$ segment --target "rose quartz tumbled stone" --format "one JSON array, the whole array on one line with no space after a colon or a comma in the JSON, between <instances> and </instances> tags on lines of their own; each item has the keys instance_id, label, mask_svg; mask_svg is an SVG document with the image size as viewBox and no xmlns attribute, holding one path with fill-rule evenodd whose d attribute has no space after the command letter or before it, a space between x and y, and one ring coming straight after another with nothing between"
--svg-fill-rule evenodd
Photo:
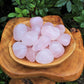
<instances>
[{"instance_id":1,"label":"rose quartz tumbled stone","mask_svg":"<svg viewBox=\"0 0 84 84\"><path fill-rule=\"evenodd\" d=\"M32 27L32 29L30 30L37 32L38 34L39 35L40 35L41 29L40 27Z\"/></svg>"},{"instance_id":2,"label":"rose quartz tumbled stone","mask_svg":"<svg viewBox=\"0 0 84 84\"><path fill-rule=\"evenodd\" d=\"M36 52L33 51L32 48L28 48L27 51L27 53L26 58L31 62L35 62L36 58L35 54L36 56Z\"/></svg>"},{"instance_id":3,"label":"rose quartz tumbled stone","mask_svg":"<svg viewBox=\"0 0 84 84\"><path fill-rule=\"evenodd\" d=\"M27 48L24 44L23 46L21 42L15 42L13 45L13 51L16 57L21 59L25 57L27 52Z\"/></svg>"},{"instance_id":4,"label":"rose quartz tumbled stone","mask_svg":"<svg viewBox=\"0 0 84 84\"><path fill-rule=\"evenodd\" d=\"M27 31L27 26L24 24L19 24L14 28L13 32L13 36L16 41L18 41L22 40L22 39L24 35Z\"/></svg>"},{"instance_id":5,"label":"rose quartz tumbled stone","mask_svg":"<svg viewBox=\"0 0 84 84\"><path fill-rule=\"evenodd\" d=\"M49 48L50 50L53 54L55 58L57 58L63 55L65 50L63 46L57 41L53 41L50 45Z\"/></svg>"},{"instance_id":6,"label":"rose quartz tumbled stone","mask_svg":"<svg viewBox=\"0 0 84 84\"><path fill-rule=\"evenodd\" d=\"M42 26L53 26L53 24L49 22L47 22Z\"/></svg>"},{"instance_id":7,"label":"rose quartz tumbled stone","mask_svg":"<svg viewBox=\"0 0 84 84\"><path fill-rule=\"evenodd\" d=\"M60 35L60 30L57 28L50 26L43 26L41 32L42 35L47 36L52 40L57 40L57 39Z\"/></svg>"},{"instance_id":8,"label":"rose quartz tumbled stone","mask_svg":"<svg viewBox=\"0 0 84 84\"><path fill-rule=\"evenodd\" d=\"M27 26L27 31L31 31L31 28Z\"/></svg>"},{"instance_id":9,"label":"rose quartz tumbled stone","mask_svg":"<svg viewBox=\"0 0 84 84\"><path fill-rule=\"evenodd\" d=\"M31 46L38 40L38 36L37 32L32 31L28 31L30 32L25 33L24 38L22 38L22 43L27 46Z\"/></svg>"},{"instance_id":10,"label":"rose quartz tumbled stone","mask_svg":"<svg viewBox=\"0 0 84 84\"><path fill-rule=\"evenodd\" d=\"M43 64L47 64L53 62L54 58L54 57L50 50L48 49L45 49L41 50L38 54L37 52L36 60L37 62Z\"/></svg>"},{"instance_id":11,"label":"rose quartz tumbled stone","mask_svg":"<svg viewBox=\"0 0 84 84\"><path fill-rule=\"evenodd\" d=\"M41 36L39 39L34 45L32 49L35 51L37 51L41 50L45 48L49 45L51 41L49 37L45 36Z\"/></svg>"},{"instance_id":12,"label":"rose quartz tumbled stone","mask_svg":"<svg viewBox=\"0 0 84 84\"><path fill-rule=\"evenodd\" d=\"M60 25L56 25L56 28L59 28L61 34L63 34L65 31L65 26L61 24Z\"/></svg>"},{"instance_id":13,"label":"rose quartz tumbled stone","mask_svg":"<svg viewBox=\"0 0 84 84\"><path fill-rule=\"evenodd\" d=\"M63 34L59 37L58 41L64 46L68 46L70 44L71 36L68 34Z\"/></svg>"},{"instance_id":14,"label":"rose quartz tumbled stone","mask_svg":"<svg viewBox=\"0 0 84 84\"><path fill-rule=\"evenodd\" d=\"M32 27L42 27L43 23L43 19L40 17L34 17L30 19L31 28Z\"/></svg>"}]
</instances>

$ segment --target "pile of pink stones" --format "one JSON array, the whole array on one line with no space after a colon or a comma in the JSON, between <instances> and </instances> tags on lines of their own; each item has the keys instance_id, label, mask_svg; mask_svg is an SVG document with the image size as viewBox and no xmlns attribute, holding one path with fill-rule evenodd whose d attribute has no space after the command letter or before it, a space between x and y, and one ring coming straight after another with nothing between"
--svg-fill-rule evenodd
<instances>
[{"instance_id":1,"label":"pile of pink stones","mask_svg":"<svg viewBox=\"0 0 84 84\"><path fill-rule=\"evenodd\" d=\"M43 23L43 19L40 17L34 17L30 19L30 22L31 28L27 26L24 24L19 24L14 28L13 33L13 37L15 41L16 39L16 41L13 45L13 51L16 57L22 59L26 57L27 60L31 62L35 62L35 61L41 64L47 64L53 62L55 58L58 58L64 54L65 50L65 48L64 47L69 45L70 44L71 36L68 34L64 33L65 31L65 26L61 24L59 25L54 26L52 23L48 22L47 21L44 25Z\"/></svg>"}]
</instances>

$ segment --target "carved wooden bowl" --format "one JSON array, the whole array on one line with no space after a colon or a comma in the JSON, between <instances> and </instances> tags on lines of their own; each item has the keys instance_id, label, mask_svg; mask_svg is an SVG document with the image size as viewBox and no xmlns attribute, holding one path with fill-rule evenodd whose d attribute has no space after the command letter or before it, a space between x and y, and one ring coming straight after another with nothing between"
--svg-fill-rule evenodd
<instances>
[{"instance_id":1,"label":"carved wooden bowl","mask_svg":"<svg viewBox=\"0 0 84 84\"><path fill-rule=\"evenodd\" d=\"M61 57L57 58L55 58L53 62L48 64L40 64L36 62L33 62L33 63L29 61L25 58L24 59L20 59L15 56L13 52L12 45L13 47L14 42L16 42L13 38L13 36L9 44L9 49L10 55L13 59L14 60L19 63L23 65L25 65L31 67L44 68L45 68L58 65L59 64L66 60L73 52L75 50L76 44L74 39L72 35L68 29L66 28L65 34L66 33L67 33L71 36L71 40L70 44L66 47L65 48L65 52ZM20 22L28 26L30 26L29 20L27 21ZM16 25L15 24L13 28L17 25L18 24L20 23L17 23ZM58 24L53 24L56 25ZM46 23L45 21L44 23Z\"/></svg>"},{"instance_id":2,"label":"carved wooden bowl","mask_svg":"<svg viewBox=\"0 0 84 84\"><path fill-rule=\"evenodd\" d=\"M14 78L14 81L11 83L9 84L16 84L14 83L22 84L15 80L22 79L22 82L25 77L25 79L27 78L31 80L32 81L34 81L30 78L34 78L35 82L35 84L38 84L39 82L43 84L47 84L44 80L40 79L39 78L42 77L46 78L47 79L52 80L56 82L65 82L74 81L78 79L81 75L84 68L83 69L84 65L84 51L83 42L82 38L81 33L78 28L77 31L74 27L72 31L71 29L71 32L73 36L76 43L76 47L74 51L66 60L59 64L59 65L47 68L35 68L27 67L19 63L12 59L11 55L10 57L9 48L9 42L10 42L13 35L13 31L14 25L21 23L25 21L27 21L30 19L25 17L26 18L21 17L23 18L14 18L8 21L3 31L1 39L0 48L0 66L2 69L9 77ZM59 16L55 15L51 15L43 17L43 20L47 22L52 22L54 25L56 22L56 25L61 24L63 24L63 22L61 18ZM52 84L51 82L48 82L48 84ZM36 80L36 78L35 77L40 77Z\"/></svg>"}]
</instances>

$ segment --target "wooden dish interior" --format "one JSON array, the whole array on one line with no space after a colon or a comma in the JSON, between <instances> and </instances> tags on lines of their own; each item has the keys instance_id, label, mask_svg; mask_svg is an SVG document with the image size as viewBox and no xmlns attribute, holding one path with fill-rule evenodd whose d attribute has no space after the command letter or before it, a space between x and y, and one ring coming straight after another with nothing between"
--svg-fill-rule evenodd
<instances>
[{"instance_id":1,"label":"wooden dish interior","mask_svg":"<svg viewBox=\"0 0 84 84\"><path fill-rule=\"evenodd\" d=\"M71 36L71 40L70 44L66 47L65 48L65 52L61 57L57 58L55 58L53 62L48 64L40 64L36 62L33 62L33 63L29 61L25 58L24 59L20 59L15 56L13 52L12 45L13 47L14 42L17 42L12 38L9 44L9 48L10 56L17 62L23 65L31 67L43 68L52 67L50 66L55 66L61 63L65 60L72 54L75 49L76 45L75 41L72 35L68 29L66 27L65 33L69 34ZM26 21L22 23L30 27L30 25L29 21ZM14 28L16 26L15 24ZM45 21L44 23L46 23ZM55 23L54 25L56 25Z\"/></svg>"}]
</instances>

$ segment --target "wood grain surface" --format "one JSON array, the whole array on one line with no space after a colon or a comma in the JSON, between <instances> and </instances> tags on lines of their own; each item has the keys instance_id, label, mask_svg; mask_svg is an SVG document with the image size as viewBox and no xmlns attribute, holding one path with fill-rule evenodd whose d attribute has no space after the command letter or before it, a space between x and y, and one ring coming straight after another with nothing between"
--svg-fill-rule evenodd
<instances>
[{"instance_id":1,"label":"wood grain surface","mask_svg":"<svg viewBox=\"0 0 84 84\"><path fill-rule=\"evenodd\" d=\"M0 56L1 56L1 50L2 50L1 46L1 42L0 45ZM2 62L0 61L0 66L1 68L1 63ZM0 58L0 59L1 60L1 57Z\"/></svg>"},{"instance_id":2,"label":"wood grain surface","mask_svg":"<svg viewBox=\"0 0 84 84\"><path fill-rule=\"evenodd\" d=\"M37 78L33 78L29 79L11 79L9 83L10 84L29 84L33 83L34 84L55 84L55 82L41 77ZM30 82L31 82L31 83L30 83Z\"/></svg>"},{"instance_id":3,"label":"wood grain surface","mask_svg":"<svg viewBox=\"0 0 84 84\"><path fill-rule=\"evenodd\" d=\"M82 50L83 63L83 69L84 67L84 48L83 41L81 33L78 29L76 31L76 28L72 28L71 32L72 30L72 35L73 35L75 39L76 37L75 41L76 39L78 43L77 46L78 48Z\"/></svg>"},{"instance_id":4,"label":"wood grain surface","mask_svg":"<svg viewBox=\"0 0 84 84\"><path fill-rule=\"evenodd\" d=\"M9 83L10 84L25 84L24 81L23 81L20 79L11 79ZM28 82L27 84L29 84Z\"/></svg>"},{"instance_id":5,"label":"wood grain surface","mask_svg":"<svg viewBox=\"0 0 84 84\"><path fill-rule=\"evenodd\" d=\"M76 48L73 54L67 59L63 62L57 66L52 67L48 68L32 68L24 66L14 61L10 56L9 52L8 45L11 39L12 35L12 31L11 31L15 24L16 25L18 23L20 23L24 21L29 20L28 18L15 18L11 20L6 24L6 25L2 35L1 42L1 48L2 46L0 53L0 58L1 66L4 72L12 78L28 78L39 77L41 76L49 79L52 80L57 81L55 82L60 82L73 81L79 78L83 70L83 55L82 51L83 47L82 41L79 41L82 39L81 34L79 30L76 31L78 32L73 32L72 34L75 40L77 45L76 44ZM44 21L50 22L58 24L62 24L63 23L62 19L58 16L46 16L42 19L44 19Z\"/></svg>"},{"instance_id":6,"label":"wood grain surface","mask_svg":"<svg viewBox=\"0 0 84 84\"><path fill-rule=\"evenodd\" d=\"M37 78L33 78L29 79L31 80L33 84L55 84L55 82L41 77Z\"/></svg>"}]
</instances>

